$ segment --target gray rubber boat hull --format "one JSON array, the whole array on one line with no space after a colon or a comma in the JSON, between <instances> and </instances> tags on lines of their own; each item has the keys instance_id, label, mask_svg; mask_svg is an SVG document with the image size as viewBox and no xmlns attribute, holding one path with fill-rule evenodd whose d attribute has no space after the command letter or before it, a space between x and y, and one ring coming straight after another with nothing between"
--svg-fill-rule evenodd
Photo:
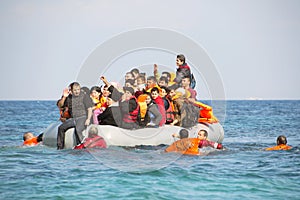
<instances>
[{"instance_id":1,"label":"gray rubber boat hull","mask_svg":"<svg viewBox=\"0 0 300 200\"><path fill-rule=\"evenodd\" d=\"M172 136L173 133L179 133L182 127L166 125L158 128L147 128L131 130L124 129L117 127L106 125L90 125L98 127L98 135L102 136L105 140L108 146L124 146L131 147L143 145L157 146L160 145L169 145L173 143L174 139ZM208 139L215 142L222 143L224 136L224 132L223 128L219 123L209 124L201 123L187 130L189 131L189 137L196 137L197 133L200 129L204 129L208 131ZM49 125L44 132L43 137L43 144L47 146L53 147L57 147L57 132L58 128L61 124L61 122L57 122ZM65 137L65 149L71 149L76 145L76 141L73 127L66 132ZM86 136L86 131L84 131L82 135ZM86 129L89 130L90 126Z\"/></svg>"}]
</instances>

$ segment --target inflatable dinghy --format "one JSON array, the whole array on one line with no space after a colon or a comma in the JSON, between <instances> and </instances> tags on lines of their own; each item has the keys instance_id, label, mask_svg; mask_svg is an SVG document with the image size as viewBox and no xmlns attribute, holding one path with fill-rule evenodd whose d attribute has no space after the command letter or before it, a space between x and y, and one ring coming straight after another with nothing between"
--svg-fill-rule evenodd
<instances>
[{"instance_id":1,"label":"inflatable dinghy","mask_svg":"<svg viewBox=\"0 0 300 200\"><path fill-rule=\"evenodd\" d=\"M112 126L108 125L90 125L98 127L98 135L102 136L106 142L108 146L115 146L132 147L144 145L154 146L163 145L171 145L174 141L172 134L179 132L183 127L167 125L157 128L146 128L130 130ZM208 131L208 139L218 143L222 143L224 136L224 131L222 126L218 123L208 124L210 123L200 123L195 126L186 130L190 131L189 132L189 137L197 137L197 134L200 129L204 129ZM57 144L57 134L58 128L61 124L61 122L56 122L48 126L43 135L43 144L47 146L54 147L56 148ZM75 137L74 128L72 128L66 131L65 138L65 149L70 149L76 146L76 141ZM84 131L82 135L87 136L87 131ZM86 129L89 130L90 126Z\"/></svg>"}]
</instances>

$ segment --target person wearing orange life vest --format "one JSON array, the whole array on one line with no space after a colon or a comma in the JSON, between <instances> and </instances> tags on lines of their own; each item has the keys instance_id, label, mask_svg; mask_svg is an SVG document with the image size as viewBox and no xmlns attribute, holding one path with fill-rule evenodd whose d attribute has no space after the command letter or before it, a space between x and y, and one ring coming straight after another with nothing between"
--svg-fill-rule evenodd
<instances>
[{"instance_id":1,"label":"person wearing orange life vest","mask_svg":"<svg viewBox=\"0 0 300 200\"><path fill-rule=\"evenodd\" d=\"M181 129L179 133L179 136L176 134L171 135L175 138L175 137L179 137L181 139L177 141L176 141L169 146L165 149L165 152L174 152L183 154L188 155L200 155L199 148L198 150L198 146L200 139L198 138L188 138L188 131L185 129Z\"/></svg>"},{"instance_id":2,"label":"person wearing orange life vest","mask_svg":"<svg viewBox=\"0 0 300 200\"><path fill-rule=\"evenodd\" d=\"M193 99L187 99L196 106L200 108L201 108L199 112L199 117L198 122L199 122L216 123L220 121L214 116L212 107L200 102Z\"/></svg>"},{"instance_id":3,"label":"person wearing orange life vest","mask_svg":"<svg viewBox=\"0 0 300 200\"><path fill-rule=\"evenodd\" d=\"M167 87L163 86L161 86L161 90L160 95L162 98L164 102L164 106L166 111L166 124L171 124L174 120L175 118L174 113L174 109L173 100L172 102L169 96L170 91Z\"/></svg>"},{"instance_id":4,"label":"person wearing orange life vest","mask_svg":"<svg viewBox=\"0 0 300 200\"><path fill-rule=\"evenodd\" d=\"M26 146L35 146L39 144L42 140L42 138L43 134L38 135L40 136L35 137L32 132L27 132L23 134L23 141L24 139L23 145Z\"/></svg>"},{"instance_id":5,"label":"person wearing orange life vest","mask_svg":"<svg viewBox=\"0 0 300 200\"><path fill-rule=\"evenodd\" d=\"M208 132L206 130L202 129L200 130L199 130L197 138L200 140L198 144L199 149L200 148L207 147L211 147L217 149L223 149L223 148L222 144L210 141L207 139L208 135Z\"/></svg>"},{"instance_id":6,"label":"person wearing orange life vest","mask_svg":"<svg viewBox=\"0 0 300 200\"><path fill-rule=\"evenodd\" d=\"M271 147L264 149L268 151L279 150L288 150L292 149L292 147L287 145L287 140L285 136L283 135L281 135L277 137L277 145L272 147Z\"/></svg>"},{"instance_id":7,"label":"person wearing orange life vest","mask_svg":"<svg viewBox=\"0 0 300 200\"><path fill-rule=\"evenodd\" d=\"M71 116L69 110L69 108L65 105L64 104L65 101L68 97L70 93L70 89L69 88L65 88L63 91L62 97L58 100L56 104L59 109L60 115L60 119L58 119L62 122L63 122L70 118Z\"/></svg>"}]
</instances>

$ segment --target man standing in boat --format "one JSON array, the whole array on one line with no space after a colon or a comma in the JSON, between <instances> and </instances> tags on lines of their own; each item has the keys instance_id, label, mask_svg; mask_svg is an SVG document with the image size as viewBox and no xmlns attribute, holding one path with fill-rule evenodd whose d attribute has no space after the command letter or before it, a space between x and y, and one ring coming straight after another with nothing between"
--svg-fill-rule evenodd
<instances>
[{"instance_id":1,"label":"man standing in boat","mask_svg":"<svg viewBox=\"0 0 300 200\"><path fill-rule=\"evenodd\" d=\"M69 112L71 116L72 117L68 119L64 122L58 127L57 142L57 149L63 149L65 144L65 134L67 130L71 128L75 128L75 132L77 143L78 144L82 143L83 137L82 131L90 124L90 122L92 115L92 110L93 104L91 99L88 95L81 92L81 88L79 83L77 82L73 82L70 86L70 94L64 93L64 98L62 98L63 102L62 102L65 106L69 108Z\"/></svg>"}]
</instances>

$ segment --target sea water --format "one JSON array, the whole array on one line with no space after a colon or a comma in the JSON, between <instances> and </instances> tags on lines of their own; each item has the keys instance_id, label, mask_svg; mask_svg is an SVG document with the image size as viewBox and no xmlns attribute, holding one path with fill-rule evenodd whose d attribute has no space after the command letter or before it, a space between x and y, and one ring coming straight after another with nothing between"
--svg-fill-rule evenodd
<instances>
[{"instance_id":1,"label":"sea water","mask_svg":"<svg viewBox=\"0 0 300 200\"><path fill-rule=\"evenodd\" d=\"M0 181L0 199L161 199L300 199L300 155L299 150L300 136L300 101L227 101L225 121L223 125L225 132L225 137L223 144L227 150L219 151L207 150L208 156L182 156L175 154L167 154L162 151L166 147L146 148L130 148L112 147L102 150L58 150L46 146L28 147L21 147L23 132L31 131L38 135L50 124L58 120L58 111L54 101L0 101L0 132L1 136L0 145ZM263 148L275 145L277 135L287 135L289 145L294 147L289 151L264 151Z\"/></svg>"}]
</instances>

